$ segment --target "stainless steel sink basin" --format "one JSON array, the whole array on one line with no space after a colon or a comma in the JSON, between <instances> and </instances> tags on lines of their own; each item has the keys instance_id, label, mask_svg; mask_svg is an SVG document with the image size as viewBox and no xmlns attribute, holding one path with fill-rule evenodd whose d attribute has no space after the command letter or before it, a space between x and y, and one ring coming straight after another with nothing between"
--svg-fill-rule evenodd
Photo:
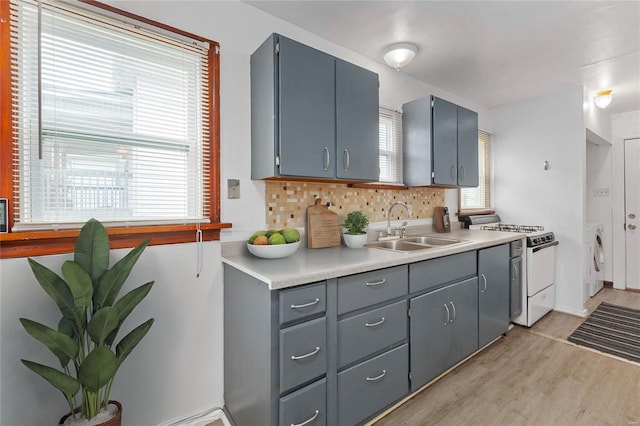
<instances>
[{"instance_id":1,"label":"stainless steel sink basin","mask_svg":"<svg viewBox=\"0 0 640 426\"><path fill-rule=\"evenodd\" d=\"M417 236L413 237L411 236L403 239L401 241L432 245L446 245L457 244L463 242L463 240L448 238L428 236Z\"/></svg>"},{"instance_id":2,"label":"stainless steel sink basin","mask_svg":"<svg viewBox=\"0 0 640 426\"><path fill-rule=\"evenodd\" d=\"M372 242L366 244L366 247L370 247L374 248L385 249L395 251L407 252L411 251L427 249L433 247L429 245L409 242L403 240L393 240Z\"/></svg>"},{"instance_id":3,"label":"stainless steel sink basin","mask_svg":"<svg viewBox=\"0 0 640 426\"><path fill-rule=\"evenodd\" d=\"M367 247L382 249L400 252L407 252L436 248L433 246L445 246L469 242L466 240L462 240L450 238L431 236L410 236L400 239L371 242L366 244Z\"/></svg>"}]
</instances>

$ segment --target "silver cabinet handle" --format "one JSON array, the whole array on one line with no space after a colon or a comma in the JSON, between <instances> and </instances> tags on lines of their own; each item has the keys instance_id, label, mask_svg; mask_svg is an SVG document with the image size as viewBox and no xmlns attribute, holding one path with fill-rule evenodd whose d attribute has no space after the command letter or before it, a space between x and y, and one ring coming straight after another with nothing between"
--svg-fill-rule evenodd
<instances>
[{"instance_id":1,"label":"silver cabinet handle","mask_svg":"<svg viewBox=\"0 0 640 426\"><path fill-rule=\"evenodd\" d=\"M383 378L386 374L386 370L382 370L382 373L379 375L375 377L366 377L366 380L370 382L379 380Z\"/></svg>"},{"instance_id":2,"label":"silver cabinet handle","mask_svg":"<svg viewBox=\"0 0 640 426\"><path fill-rule=\"evenodd\" d=\"M630 230L634 230L636 229L636 225L632 224L628 225L628 227Z\"/></svg>"},{"instance_id":3,"label":"silver cabinet handle","mask_svg":"<svg viewBox=\"0 0 640 426\"><path fill-rule=\"evenodd\" d=\"M308 420L301 422L303 423L298 423L296 424L292 423L291 426L304 426L315 420L318 416L320 412L319 410L315 410L315 414L310 418Z\"/></svg>"},{"instance_id":4,"label":"silver cabinet handle","mask_svg":"<svg viewBox=\"0 0 640 426\"><path fill-rule=\"evenodd\" d=\"M385 317L382 317L380 320L374 323L365 323L365 327L375 327L381 325L385 322Z\"/></svg>"},{"instance_id":5,"label":"silver cabinet handle","mask_svg":"<svg viewBox=\"0 0 640 426\"><path fill-rule=\"evenodd\" d=\"M378 281L370 282L366 282L366 286L370 286L369 287L373 286L377 286L382 285L386 283L386 279L382 278L384 279L382 279Z\"/></svg>"},{"instance_id":6,"label":"silver cabinet handle","mask_svg":"<svg viewBox=\"0 0 640 426\"><path fill-rule=\"evenodd\" d=\"M301 309L309 307L315 305L319 303L320 299L317 298L313 301L305 304L297 305L293 305L295 304L290 305L291 309Z\"/></svg>"},{"instance_id":7,"label":"silver cabinet handle","mask_svg":"<svg viewBox=\"0 0 640 426\"><path fill-rule=\"evenodd\" d=\"M330 155L328 147L325 146L324 149L324 157L325 155L324 162L324 170L327 171L329 170L330 162Z\"/></svg>"},{"instance_id":8,"label":"silver cabinet handle","mask_svg":"<svg viewBox=\"0 0 640 426\"><path fill-rule=\"evenodd\" d=\"M350 157L349 153L347 149L345 149L344 152L344 171L347 172L349 168L350 164Z\"/></svg>"},{"instance_id":9,"label":"silver cabinet handle","mask_svg":"<svg viewBox=\"0 0 640 426\"><path fill-rule=\"evenodd\" d=\"M453 323L455 321L456 317L456 309L454 304L451 300L451 302L449 302L452 307L453 315L453 317L450 322Z\"/></svg>"},{"instance_id":10,"label":"silver cabinet handle","mask_svg":"<svg viewBox=\"0 0 640 426\"><path fill-rule=\"evenodd\" d=\"M519 271L517 266L515 265L517 264L512 264L512 266L514 273L514 277L515 281L519 281Z\"/></svg>"},{"instance_id":11,"label":"silver cabinet handle","mask_svg":"<svg viewBox=\"0 0 640 426\"><path fill-rule=\"evenodd\" d=\"M450 313L449 308L447 304L445 304L443 305L445 309L447 314L447 318L444 324L445 326L449 324L450 322Z\"/></svg>"},{"instance_id":12,"label":"silver cabinet handle","mask_svg":"<svg viewBox=\"0 0 640 426\"><path fill-rule=\"evenodd\" d=\"M452 164L450 167L450 172L451 180L455 182L456 180L456 166Z\"/></svg>"},{"instance_id":13,"label":"silver cabinet handle","mask_svg":"<svg viewBox=\"0 0 640 426\"><path fill-rule=\"evenodd\" d=\"M291 356L291 360L299 360L307 358L317 354L320 350L320 347L316 347L315 350L307 354L301 355L298 356L294 355Z\"/></svg>"},{"instance_id":14,"label":"silver cabinet handle","mask_svg":"<svg viewBox=\"0 0 640 426\"><path fill-rule=\"evenodd\" d=\"M460 169L459 176L461 181L464 181L466 173L465 170L464 166L461 166Z\"/></svg>"},{"instance_id":15,"label":"silver cabinet handle","mask_svg":"<svg viewBox=\"0 0 640 426\"><path fill-rule=\"evenodd\" d=\"M484 293L486 291L487 287L487 279L485 275L483 274L481 274L481 278L483 279L484 285L484 289L480 289L481 293Z\"/></svg>"}]
</instances>

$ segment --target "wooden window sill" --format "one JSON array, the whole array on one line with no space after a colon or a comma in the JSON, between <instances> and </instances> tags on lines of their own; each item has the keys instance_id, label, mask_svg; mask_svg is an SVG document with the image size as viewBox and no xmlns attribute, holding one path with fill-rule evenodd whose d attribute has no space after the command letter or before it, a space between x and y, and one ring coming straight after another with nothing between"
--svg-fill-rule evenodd
<instances>
[{"instance_id":1,"label":"wooden window sill","mask_svg":"<svg viewBox=\"0 0 640 426\"><path fill-rule=\"evenodd\" d=\"M467 216L476 215L485 215L494 214L496 210L490 209L468 209L466 210L459 211L458 210L457 215L460 220Z\"/></svg>"},{"instance_id":2,"label":"wooden window sill","mask_svg":"<svg viewBox=\"0 0 640 426\"><path fill-rule=\"evenodd\" d=\"M0 259L70 253L74 250L76 238L81 230L75 229L73 230L57 230L19 232L0 234ZM146 238L151 238L151 245L157 245L196 242L196 224L186 225L164 225L133 227L106 228L109 236L111 249L126 248L134 247ZM231 228L231 223L200 224L203 241L212 241L219 240L220 229Z\"/></svg>"}]
</instances>

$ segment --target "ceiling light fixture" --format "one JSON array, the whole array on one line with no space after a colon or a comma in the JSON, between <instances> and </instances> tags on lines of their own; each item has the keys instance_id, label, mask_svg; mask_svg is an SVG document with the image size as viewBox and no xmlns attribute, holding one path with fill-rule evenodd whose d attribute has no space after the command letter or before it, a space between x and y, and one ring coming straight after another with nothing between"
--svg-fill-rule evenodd
<instances>
[{"instance_id":1,"label":"ceiling light fixture","mask_svg":"<svg viewBox=\"0 0 640 426\"><path fill-rule=\"evenodd\" d=\"M397 70L408 65L416 55L418 47L410 43L397 43L390 46L385 50L383 58L386 63Z\"/></svg>"},{"instance_id":2,"label":"ceiling light fixture","mask_svg":"<svg viewBox=\"0 0 640 426\"><path fill-rule=\"evenodd\" d=\"M611 103L612 99L612 97L611 90L604 90L596 93L595 102L596 105L600 108L605 108Z\"/></svg>"}]
</instances>

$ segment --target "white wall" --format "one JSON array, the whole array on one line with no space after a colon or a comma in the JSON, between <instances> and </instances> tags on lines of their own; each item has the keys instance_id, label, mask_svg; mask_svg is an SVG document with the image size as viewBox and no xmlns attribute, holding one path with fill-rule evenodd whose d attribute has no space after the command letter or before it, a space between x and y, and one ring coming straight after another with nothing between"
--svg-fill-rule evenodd
<instances>
[{"instance_id":1,"label":"white wall","mask_svg":"<svg viewBox=\"0 0 640 426\"><path fill-rule=\"evenodd\" d=\"M612 138L613 186L612 191L613 211L613 276L614 288L625 289L627 285L631 288L638 288L636 283L626 283L625 266L625 232L623 227L625 218L624 203L624 140L627 139L640 137L640 111L626 112L628 113L614 114L612 117Z\"/></svg>"},{"instance_id":2,"label":"white wall","mask_svg":"<svg viewBox=\"0 0 640 426\"><path fill-rule=\"evenodd\" d=\"M495 167L495 208L505 223L539 224L554 232L559 243L556 261L556 309L579 315L584 315L583 298L583 272L584 268L583 227L585 216L585 130L582 105L582 89L574 89L550 96L490 111L494 132L493 143ZM549 162L549 171L542 170L545 159Z\"/></svg>"},{"instance_id":3,"label":"white wall","mask_svg":"<svg viewBox=\"0 0 640 426\"><path fill-rule=\"evenodd\" d=\"M199 279L195 278L195 244L183 244L149 248L141 258L129 282L136 284L155 279L157 283L151 293L129 320L132 326L151 316L157 319L150 333L123 366L114 385L112 396L124 403L123 425L148 426L186 417L223 404L222 327L222 279L219 242L204 243L205 270ZM233 223L233 231L223 231L223 239L243 239L256 229L264 228L264 183L250 180L250 94L249 55L273 32L278 32L329 53L380 73L380 103L393 108L423 95L434 94L479 112L480 128L491 130L486 111L480 106L413 79L378 62L371 61L240 2L234 1L109 1L112 5L217 41L221 44L221 144L222 220ZM0 260L1 278L0 298L2 355L0 359L0 424L13 426L51 424L66 411L62 395L18 363L20 358L48 361L48 353L24 332L18 322L20 316L44 321L55 316L55 308L33 279L25 259ZM227 178L241 179L241 199L227 200L226 183ZM56 271L68 256L47 256L41 261ZM458 199L448 190L447 203L454 212Z\"/></svg>"}]
</instances>

